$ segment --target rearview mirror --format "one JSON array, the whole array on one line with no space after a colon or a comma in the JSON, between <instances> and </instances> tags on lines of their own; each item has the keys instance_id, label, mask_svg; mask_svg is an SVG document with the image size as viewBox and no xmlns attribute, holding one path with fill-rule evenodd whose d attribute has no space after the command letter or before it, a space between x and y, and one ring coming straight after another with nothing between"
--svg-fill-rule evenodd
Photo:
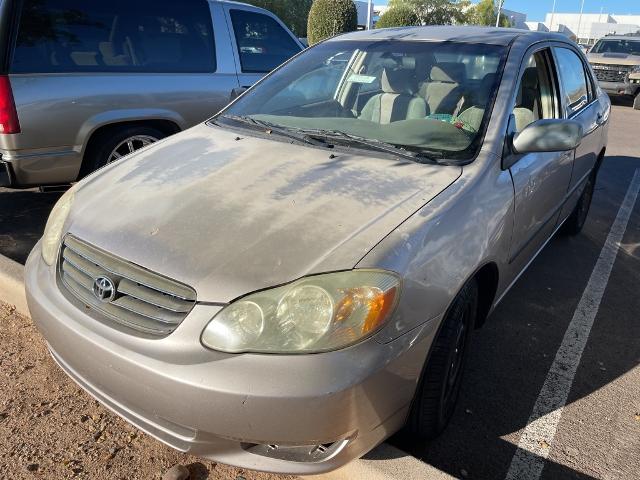
<instances>
[{"instance_id":1,"label":"rearview mirror","mask_svg":"<svg viewBox=\"0 0 640 480\"><path fill-rule=\"evenodd\" d=\"M552 152L573 150L581 143L583 135L583 130L581 124L574 120L558 119L542 119L529 124L521 132L517 133L513 136L512 145L514 152L520 154L536 152Z\"/></svg>"}]
</instances>

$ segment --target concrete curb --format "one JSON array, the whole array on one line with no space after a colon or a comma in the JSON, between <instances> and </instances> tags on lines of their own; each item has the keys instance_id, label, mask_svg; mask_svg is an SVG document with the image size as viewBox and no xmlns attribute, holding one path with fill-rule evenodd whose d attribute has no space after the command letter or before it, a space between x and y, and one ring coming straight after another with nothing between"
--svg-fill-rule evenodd
<instances>
[{"instance_id":1,"label":"concrete curb","mask_svg":"<svg viewBox=\"0 0 640 480\"><path fill-rule=\"evenodd\" d=\"M0 300L15 307L17 312L28 317L29 315L24 288L24 266L4 256L0 255Z\"/></svg>"},{"instance_id":2,"label":"concrete curb","mask_svg":"<svg viewBox=\"0 0 640 480\"><path fill-rule=\"evenodd\" d=\"M400 478L404 480L441 480L455 478L387 444L382 444L362 459L352 462L344 467L332 472L316 476L300 477L301 479L322 480L351 480L356 479L379 480L392 480ZM27 305L24 287L24 266L0 254L0 301L15 306L17 312L25 316L30 316Z\"/></svg>"}]
</instances>

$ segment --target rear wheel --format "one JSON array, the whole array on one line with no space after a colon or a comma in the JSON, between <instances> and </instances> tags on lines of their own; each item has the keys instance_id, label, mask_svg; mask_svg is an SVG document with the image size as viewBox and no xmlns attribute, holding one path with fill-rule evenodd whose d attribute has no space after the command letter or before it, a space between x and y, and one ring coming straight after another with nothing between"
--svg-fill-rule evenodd
<instances>
[{"instance_id":1,"label":"rear wheel","mask_svg":"<svg viewBox=\"0 0 640 480\"><path fill-rule=\"evenodd\" d=\"M430 356L424 368L413 402L412 408L406 429L410 435L426 440L434 438L444 430L454 412L461 384L467 352L476 318L478 301L478 289L476 280L472 279L463 288L456 297L433 344Z\"/></svg>"},{"instance_id":2,"label":"rear wheel","mask_svg":"<svg viewBox=\"0 0 640 480\"><path fill-rule=\"evenodd\" d=\"M86 152L79 178L81 178L111 162L115 161L140 149L165 137L167 135L156 128L144 126L124 126L119 128L109 129L100 133L92 141Z\"/></svg>"},{"instance_id":3,"label":"rear wheel","mask_svg":"<svg viewBox=\"0 0 640 480\"><path fill-rule=\"evenodd\" d=\"M640 92L639 90L634 99L633 106L634 109L639 110L640 110Z\"/></svg>"},{"instance_id":4,"label":"rear wheel","mask_svg":"<svg viewBox=\"0 0 640 480\"><path fill-rule=\"evenodd\" d=\"M583 228L587 218L595 188L595 174L592 174L588 179L578 203L563 225L563 232L569 235L576 235L580 233Z\"/></svg>"}]
</instances>

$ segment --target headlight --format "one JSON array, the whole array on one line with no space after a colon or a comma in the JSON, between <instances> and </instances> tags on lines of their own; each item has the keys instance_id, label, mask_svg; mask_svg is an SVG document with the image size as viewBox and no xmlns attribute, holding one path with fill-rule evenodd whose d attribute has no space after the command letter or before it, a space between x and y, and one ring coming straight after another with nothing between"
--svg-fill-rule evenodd
<instances>
[{"instance_id":1,"label":"headlight","mask_svg":"<svg viewBox=\"0 0 640 480\"><path fill-rule=\"evenodd\" d=\"M73 202L74 196L73 187L61 197L52 210L46 224L41 243L42 257L46 264L51 265L55 262L58 251L60 245L63 228Z\"/></svg>"},{"instance_id":2,"label":"headlight","mask_svg":"<svg viewBox=\"0 0 640 480\"><path fill-rule=\"evenodd\" d=\"M211 320L202 333L202 343L209 348L230 353L256 352L261 353L311 353L339 349L353 344L377 331L391 315L397 303L400 292L400 279L395 273L375 270L355 270L308 277L283 286L251 294L232 303L223 309Z\"/></svg>"}]
</instances>

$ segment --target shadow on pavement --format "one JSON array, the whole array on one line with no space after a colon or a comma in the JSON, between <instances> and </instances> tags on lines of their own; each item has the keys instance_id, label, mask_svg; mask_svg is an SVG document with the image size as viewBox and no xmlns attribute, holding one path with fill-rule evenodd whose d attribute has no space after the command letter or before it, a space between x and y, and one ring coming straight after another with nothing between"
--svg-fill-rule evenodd
<instances>
[{"instance_id":1,"label":"shadow on pavement","mask_svg":"<svg viewBox=\"0 0 640 480\"><path fill-rule=\"evenodd\" d=\"M390 443L446 473L458 477L504 479L519 441L519 433L527 424L531 411L591 273L634 171L639 166L637 157L607 157L600 173L594 203L585 230L577 237L566 237L558 233L505 298L482 329L475 331L458 405L452 421L440 437L430 442L412 442L401 435L392 436ZM567 400L567 406L586 398L629 373L640 364L640 328L636 313L640 308L640 298L635 294L640 288L640 261L633 247L640 244L640 216L635 212L631 218L601 305ZM606 477L606 468L582 450L589 437L598 433L589 428L589 414L596 418L600 412L593 410L577 420L585 427L567 433L572 441L554 444L541 479L589 479ZM577 456L579 470L569 467ZM593 472L594 463L604 471ZM640 199L634 211L640 211Z\"/></svg>"},{"instance_id":2,"label":"shadow on pavement","mask_svg":"<svg viewBox=\"0 0 640 480\"><path fill-rule=\"evenodd\" d=\"M616 96L614 95L610 97L612 105L628 107L633 108L633 98L629 96Z\"/></svg>"},{"instance_id":3,"label":"shadow on pavement","mask_svg":"<svg viewBox=\"0 0 640 480\"><path fill-rule=\"evenodd\" d=\"M50 210L62 194L61 192L43 193L36 189L24 190L16 190L0 189L0 254L18 262L24 264L29 253L42 235Z\"/></svg>"}]
</instances>

